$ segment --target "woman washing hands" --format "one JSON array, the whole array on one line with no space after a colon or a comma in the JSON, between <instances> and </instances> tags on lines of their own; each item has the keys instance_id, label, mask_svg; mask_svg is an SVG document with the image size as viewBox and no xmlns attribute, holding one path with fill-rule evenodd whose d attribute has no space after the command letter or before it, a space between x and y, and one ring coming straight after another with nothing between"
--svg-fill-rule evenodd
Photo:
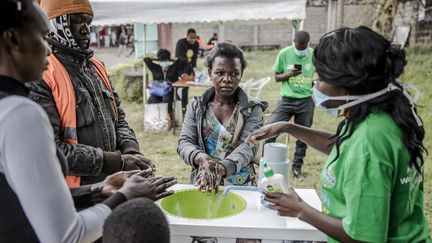
<instances>
[{"instance_id":1,"label":"woman washing hands","mask_svg":"<svg viewBox=\"0 0 432 243\"><path fill-rule=\"evenodd\" d=\"M250 132L257 129L263 125L262 113L268 105L249 97L239 86L246 65L246 61L242 51L234 45L229 43L218 43L207 58L208 73L213 85L200 97L196 97L187 109L177 150L183 161L192 167L191 178L191 183L199 186L200 190L204 190L209 193L213 190L217 191L218 185L256 185L255 173L252 160L257 152L257 146L250 146L244 143Z\"/></svg>"},{"instance_id":2,"label":"woman washing hands","mask_svg":"<svg viewBox=\"0 0 432 243\"><path fill-rule=\"evenodd\" d=\"M414 100L396 79L402 74L406 61L404 51L392 45L382 36L365 27L360 27L355 29L345 28L334 31L322 37L314 52L314 62L319 78L313 88L315 103L327 113L336 116L343 115L345 119L339 125L335 134L320 131L285 122L276 123L262 128L252 133L247 140L252 145L281 133L286 132L328 156L320 177L322 208L323 214L307 204L290 188L287 194L265 192L265 198L281 216L296 217L314 226L329 236L328 242L431 242L423 207L423 141L425 134L422 122L416 111Z\"/></svg>"},{"instance_id":3,"label":"woman washing hands","mask_svg":"<svg viewBox=\"0 0 432 243\"><path fill-rule=\"evenodd\" d=\"M218 192L218 186L221 182L222 177L226 175L226 171L223 165L219 164L212 159L209 155L202 153L196 156L196 160L199 168L198 170L197 179L194 185L198 186L200 191L206 191L210 194L214 188L216 195Z\"/></svg>"}]
</instances>

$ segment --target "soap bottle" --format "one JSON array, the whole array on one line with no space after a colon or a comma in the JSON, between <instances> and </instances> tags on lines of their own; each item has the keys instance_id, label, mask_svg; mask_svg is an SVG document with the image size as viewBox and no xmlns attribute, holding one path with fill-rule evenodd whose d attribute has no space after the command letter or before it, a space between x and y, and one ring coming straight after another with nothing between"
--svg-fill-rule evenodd
<instances>
[{"instance_id":1,"label":"soap bottle","mask_svg":"<svg viewBox=\"0 0 432 243\"><path fill-rule=\"evenodd\" d=\"M268 167L268 161L263 158L260 159L258 174L258 187L263 188L261 184L261 181L264 177L264 169Z\"/></svg>"},{"instance_id":2,"label":"soap bottle","mask_svg":"<svg viewBox=\"0 0 432 243\"><path fill-rule=\"evenodd\" d=\"M264 177L260 182L260 183L262 187L270 192L281 192L286 193L288 192L288 188L284 178L283 175L279 174L275 174L272 168L268 166L264 168Z\"/></svg>"}]
</instances>

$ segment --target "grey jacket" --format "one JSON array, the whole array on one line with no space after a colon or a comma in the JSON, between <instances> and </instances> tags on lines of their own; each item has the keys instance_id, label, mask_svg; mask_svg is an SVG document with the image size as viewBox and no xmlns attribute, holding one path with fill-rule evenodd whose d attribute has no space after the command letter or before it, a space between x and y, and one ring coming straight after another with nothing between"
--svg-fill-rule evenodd
<instances>
[{"instance_id":1,"label":"grey jacket","mask_svg":"<svg viewBox=\"0 0 432 243\"><path fill-rule=\"evenodd\" d=\"M252 147L245 143L246 139L251 132L263 126L264 122L263 116L263 112L268 106L267 102L261 102L248 96L241 88L237 88L236 94L239 101L239 110L244 119L244 125L236 148L221 162L225 168L228 176L238 173L241 169L252 161L258 149L257 146ZM193 101L188 106L178 144L177 152L183 161L192 167L190 182L193 183L196 181L197 171L198 168L194 165L194 160L198 153L206 153L205 143L203 137L203 116L206 111L207 105L213 98L215 91L213 87L205 91L201 97L195 97Z\"/></svg>"}]
</instances>

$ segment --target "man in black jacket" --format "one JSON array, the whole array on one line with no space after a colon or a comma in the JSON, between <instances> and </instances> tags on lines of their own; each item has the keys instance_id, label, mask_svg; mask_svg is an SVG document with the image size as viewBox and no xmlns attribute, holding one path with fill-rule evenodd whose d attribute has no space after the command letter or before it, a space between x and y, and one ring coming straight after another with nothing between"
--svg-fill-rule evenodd
<instances>
[{"instance_id":1,"label":"man in black jacket","mask_svg":"<svg viewBox=\"0 0 432 243\"><path fill-rule=\"evenodd\" d=\"M151 72L153 77L153 82L158 81L165 81L171 83L178 81L181 76L185 74L190 75L192 71L185 58L181 58L172 59L171 54L168 50L164 49L160 49L157 53L157 59L153 59L148 57L144 58L145 63ZM171 90L167 95L163 96L158 96L151 94L148 100L149 104L156 103L168 103L168 110L171 121L173 118L173 107L172 105L174 97L173 90Z\"/></svg>"}]
</instances>

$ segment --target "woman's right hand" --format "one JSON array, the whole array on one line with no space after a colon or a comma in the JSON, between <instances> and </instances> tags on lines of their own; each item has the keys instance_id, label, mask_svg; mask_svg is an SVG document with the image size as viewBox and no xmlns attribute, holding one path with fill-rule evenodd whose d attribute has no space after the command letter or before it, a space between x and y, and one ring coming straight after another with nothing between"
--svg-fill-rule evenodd
<instances>
[{"instance_id":1,"label":"woman's right hand","mask_svg":"<svg viewBox=\"0 0 432 243\"><path fill-rule=\"evenodd\" d=\"M119 191L125 195L128 200L134 198L141 197L145 197L155 201L170 195L174 193L174 191L167 191L165 190L177 183L176 178L172 177L158 177L146 178L141 174L147 172L145 171L139 173L134 175L127 180Z\"/></svg>"},{"instance_id":2,"label":"woman's right hand","mask_svg":"<svg viewBox=\"0 0 432 243\"><path fill-rule=\"evenodd\" d=\"M250 133L246 140L246 144L247 143L251 146L253 146L257 144L262 140L264 140L278 136L279 134L283 132L285 126L290 123L284 122L277 122L272 124L266 125L259 129L254 131L255 132Z\"/></svg>"}]
</instances>

